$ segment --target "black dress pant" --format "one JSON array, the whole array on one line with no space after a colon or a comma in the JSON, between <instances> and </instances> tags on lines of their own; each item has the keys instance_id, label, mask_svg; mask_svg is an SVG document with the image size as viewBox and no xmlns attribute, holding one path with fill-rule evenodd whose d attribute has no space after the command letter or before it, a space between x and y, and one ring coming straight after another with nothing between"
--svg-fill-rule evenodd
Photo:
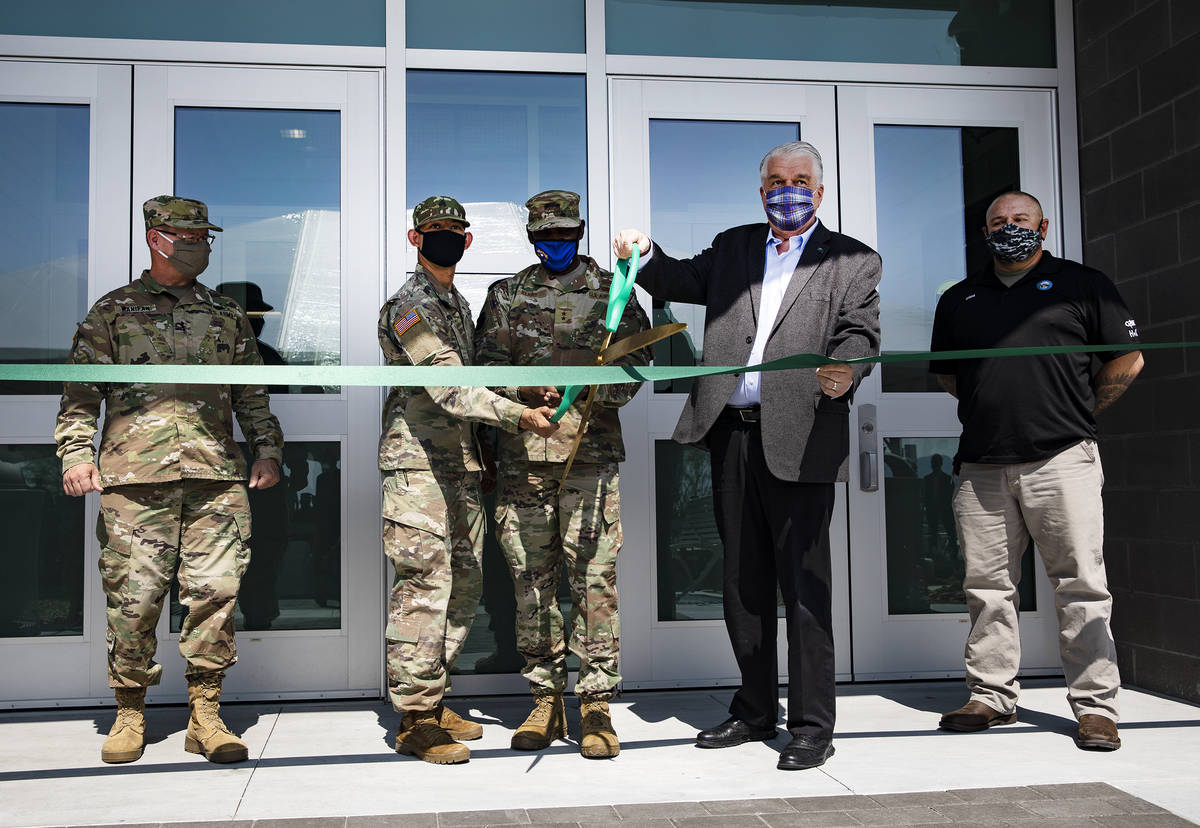
<instances>
[{"instance_id":1,"label":"black dress pant","mask_svg":"<svg viewBox=\"0 0 1200 828\"><path fill-rule=\"evenodd\" d=\"M834 502L833 483L796 483L778 479L767 469L758 422L744 422L736 410L726 409L708 435L716 522L724 547L724 612L726 626L743 681L731 704L730 713L756 728L773 728L777 721L778 697L776 584L783 596L788 640L788 729L792 734L831 739L835 712L834 651L832 623L829 526Z\"/></svg>"}]
</instances>

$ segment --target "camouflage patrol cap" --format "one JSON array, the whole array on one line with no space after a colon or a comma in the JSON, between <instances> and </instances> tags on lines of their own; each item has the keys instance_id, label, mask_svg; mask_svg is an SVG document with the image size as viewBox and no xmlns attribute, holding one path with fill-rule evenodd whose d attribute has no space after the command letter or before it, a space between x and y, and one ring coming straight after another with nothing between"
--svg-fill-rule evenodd
<instances>
[{"instance_id":1,"label":"camouflage patrol cap","mask_svg":"<svg viewBox=\"0 0 1200 828\"><path fill-rule=\"evenodd\" d=\"M547 190L530 197L525 204L528 210L527 231L532 232L552 228L572 228L581 226L579 208L580 196L574 192L562 190Z\"/></svg>"},{"instance_id":2,"label":"camouflage patrol cap","mask_svg":"<svg viewBox=\"0 0 1200 828\"><path fill-rule=\"evenodd\" d=\"M167 195L162 195L145 201L143 205L143 213L147 230L156 226L167 226L183 229L203 228L221 232L222 228L208 221L208 210L205 203L197 200Z\"/></svg>"},{"instance_id":3,"label":"camouflage patrol cap","mask_svg":"<svg viewBox=\"0 0 1200 828\"><path fill-rule=\"evenodd\" d=\"M470 227L469 223L466 219L464 207L455 199L448 196L430 196L415 206L413 210L413 226L418 229L426 223L440 219L451 219L461 222L464 227Z\"/></svg>"}]
</instances>

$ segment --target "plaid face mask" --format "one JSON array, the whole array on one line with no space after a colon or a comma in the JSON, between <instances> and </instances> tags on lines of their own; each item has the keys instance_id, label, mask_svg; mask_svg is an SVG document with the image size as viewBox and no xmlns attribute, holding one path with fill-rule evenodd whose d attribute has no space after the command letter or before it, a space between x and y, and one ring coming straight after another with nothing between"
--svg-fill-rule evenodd
<instances>
[{"instance_id":1,"label":"plaid face mask","mask_svg":"<svg viewBox=\"0 0 1200 828\"><path fill-rule=\"evenodd\" d=\"M781 186L768 191L765 197L767 214L772 224L781 230L788 231L799 229L811 219L815 211L812 190L804 187Z\"/></svg>"}]
</instances>

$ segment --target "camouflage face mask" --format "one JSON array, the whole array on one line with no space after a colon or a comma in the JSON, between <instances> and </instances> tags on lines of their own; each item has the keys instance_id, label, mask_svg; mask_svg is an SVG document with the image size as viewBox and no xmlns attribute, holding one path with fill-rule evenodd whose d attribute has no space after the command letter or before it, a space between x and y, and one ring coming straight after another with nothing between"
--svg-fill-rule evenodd
<instances>
[{"instance_id":1,"label":"camouflage face mask","mask_svg":"<svg viewBox=\"0 0 1200 828\"><path fill-rule=\"evenodd\" d=\"M173 238L160 231L155 231L173 243L172 253L168 255L162 251L156 251L171 263L184 278L195 279L207 268L211 251L208 242L203 240L189 240L181 237Z\"/></svg>"},{"instance_id":2,"label":"camouflage face mask","mask_svg":"<svg viewBox=\"0 0 1200 828\"><path fill-rule=\"evenodd\" d=\"M1034 255L1042 243L1040 232L1009 223L997 229L985 236L985 243L997 261L1008 263L1023 261Z\"/></svg>"}]
</instances>

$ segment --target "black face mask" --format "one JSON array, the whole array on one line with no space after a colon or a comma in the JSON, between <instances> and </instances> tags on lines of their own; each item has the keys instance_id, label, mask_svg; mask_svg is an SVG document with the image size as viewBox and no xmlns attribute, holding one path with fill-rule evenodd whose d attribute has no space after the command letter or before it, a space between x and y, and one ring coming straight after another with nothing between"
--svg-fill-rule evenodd
<instances>
[{"instance_id":1,"label":"black face mask","mask_svg":"<svg viewBox=\"0 0 1200 828\"><path fill-rule=\"evenodd\" d=\"M420 252L430 262L441 267L450 267L458 263L464 254L466 239L465 234L449 230L436 230L421 233L424 240Z\"/></svg>"}]
</instances>

